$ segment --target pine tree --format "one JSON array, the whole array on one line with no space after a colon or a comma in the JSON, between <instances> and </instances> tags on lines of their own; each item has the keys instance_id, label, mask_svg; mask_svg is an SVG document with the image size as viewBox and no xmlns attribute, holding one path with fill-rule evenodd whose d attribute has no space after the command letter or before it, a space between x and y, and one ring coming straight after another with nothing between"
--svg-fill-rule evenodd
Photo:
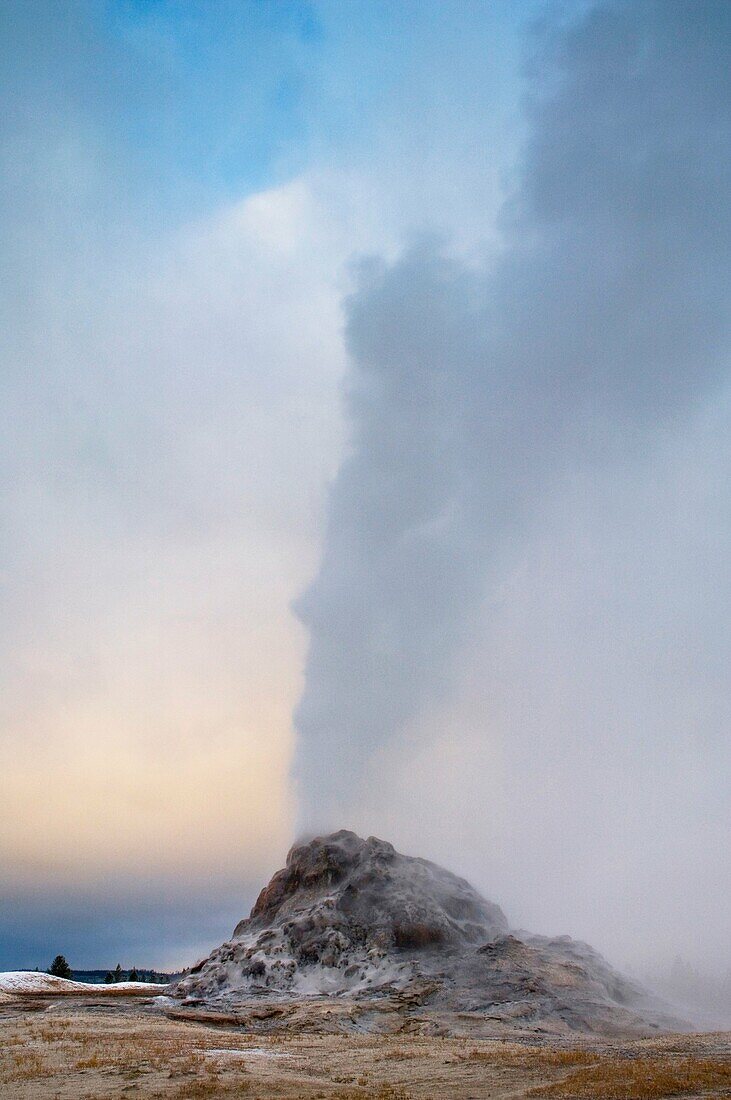
<instances>
[{"instance_id":1,"label":"pine tree","mask_svg":"<svg viewBox=\"0 0 731 1100\"><path fill-rule=\"evenodd\" d=\"M114 981L114 976L111 971L108 971L105 976L105 984L112 984Z\"/></svg>"},{"instance_id":2,"label":"pine tree","mask_svg":"<svg viewBox=\"0 0 731 1100\"><path fill-rule=\"evenodd\" d=\"M122 969L120 964L118 963L113 973L114 982L118 982L122 980Z\"/></svg>"},{"instance_id":3,"label":"pine tree","mask_svg":"<svg viewBox=\"0 0 731 1100\"><path fill-rule=\"evenodd\" d=\"M67 961L63 955L59 954L54 959L48 971L49 974L66 979L70 979L72 975L71 969Z\"/></svg>"},{"instance_id":4,"label":"pine tree","mask_svg":"<svg viewBox=\"0 0 731 1100\"><path fill-rule=\"evenodd\" d=\"M139 978L137 968L133 966L129 973L128 981L138 982Z\"/></svg>"}]
</instances>

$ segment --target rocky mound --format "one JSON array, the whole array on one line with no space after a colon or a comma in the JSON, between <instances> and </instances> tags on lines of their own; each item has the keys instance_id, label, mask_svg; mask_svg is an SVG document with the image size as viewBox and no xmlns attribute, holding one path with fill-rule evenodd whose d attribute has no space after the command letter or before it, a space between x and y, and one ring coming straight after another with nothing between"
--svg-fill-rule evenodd
<instances>
[{"instance_id":1,"label":"rocky mound","mask_svg":"<svg viewBox=\"0 0 731 1100\"><path fill-rule=\"evenodd\" d=\"M509 934L508 922L498 906L484 899L464 880L426 860L404 856L386 842L341 831L292 848L285 866L261 893L248 918L236 927L233 938L192 969L173 991L186 1004L201 1002L224 1009L262 998L279 1001L323 996L360 1004L390 997L404 1013L472 1014L482 1020L522 1027L611 1031L649 1030L674 1022L657 1015L642 990L617 973L592 949L565 936L553 940L524 933Z\"/></svg>"}]
</instances>

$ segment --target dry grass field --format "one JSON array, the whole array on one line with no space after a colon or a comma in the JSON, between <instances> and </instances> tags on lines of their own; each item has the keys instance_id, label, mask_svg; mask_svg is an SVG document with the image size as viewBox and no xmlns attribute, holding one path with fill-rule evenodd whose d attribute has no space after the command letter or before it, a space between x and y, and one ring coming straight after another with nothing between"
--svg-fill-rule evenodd
<instances>
[{"instance_id":1,"label":"dry grass field","mask_svg":"<svg viewBox=\"0 0 731 1100\"><path fill-rule=\"evenodd\" d=\"M5 1100L110 1100L135 1097L165 1100L205 1100L218 1097L305 1100L406 1100L410 1098L470 1098L571 1100L642 1100L666 1097L731 1097L731 1054L728 1034L684 1035L620 1042L554 1040L531 1044L492 1039L460 1039L422 1036L308 1035L264 1036L233 1028L167 1018L153 1005L137 1001L10 999L0 1005L0 1096Z\"/></svg>"}]
</instances>

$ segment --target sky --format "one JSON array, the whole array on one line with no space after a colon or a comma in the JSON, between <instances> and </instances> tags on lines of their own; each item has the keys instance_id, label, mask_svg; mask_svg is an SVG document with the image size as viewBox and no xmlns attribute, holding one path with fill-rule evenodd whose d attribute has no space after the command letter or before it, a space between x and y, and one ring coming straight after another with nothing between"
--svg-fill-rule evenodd
<instances>
[{"instance_id":1,"label":"sky","mask_svg":"<svg viewBox=\"0 0 731 1100\"><path fill-rule=\"evenodd\" d=\"M712 1L620 2L208 2L162 0L9 1L0 12L0 235L6 270L0 303L0 968L44 966L60 951L77 967L189 965L228 936L298 835L349 826L464 873L520 927L584 938L631 970L681 954L702 969L728 968L729 804L729 282L729 7Z\"/></svg>"}]
</instances>

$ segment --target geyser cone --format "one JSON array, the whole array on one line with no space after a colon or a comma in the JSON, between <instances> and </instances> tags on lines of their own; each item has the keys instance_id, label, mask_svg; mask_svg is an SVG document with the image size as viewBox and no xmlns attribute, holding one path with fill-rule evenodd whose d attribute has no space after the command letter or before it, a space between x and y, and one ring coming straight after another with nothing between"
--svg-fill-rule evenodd
<instances>
[{"instance_id":1,"label":"geyser cone","mask_svg":"<svg viewBox=\"0 0 731 1100\"><path fill-rule=\"evenodd\" d=\"M640 988L617 973L589 946L565 937L555 939L512 933L502 909L479 895L468 882L426 860L402 855L385 841L341 831L292 848L285 864L260 894L249 917L239 923L231 940L217 949L178 984L176 992L188 1006L204 1002L208 1007L235 1011L263 1000L302 1006L303 998L323 998L350 1006L340 1023L350 1028L364 1015L376 1011L380 1028L389 1013L411 1018L411 1026L433 1026L436 1013L439 1028L456 1029L456 1012L474 1018L471 1028L569 1029L611 1032L646 1031L678 1023L660 1015ZM280 1020L293 1008L264 1013Z\"/></svg>"}]
</instances>

